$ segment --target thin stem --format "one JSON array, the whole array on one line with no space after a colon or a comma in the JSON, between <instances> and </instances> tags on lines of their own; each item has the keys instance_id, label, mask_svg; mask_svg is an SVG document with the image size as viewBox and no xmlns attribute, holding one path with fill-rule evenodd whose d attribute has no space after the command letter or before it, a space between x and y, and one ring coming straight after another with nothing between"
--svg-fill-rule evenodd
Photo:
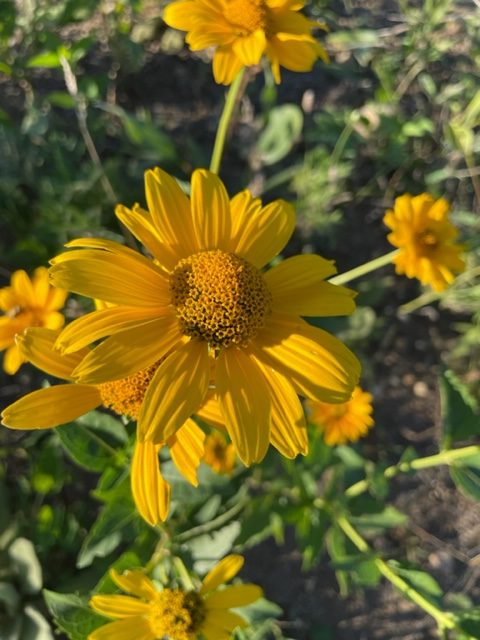
<instances>
[{"instance_id":1,"label":"thin stem","mask_svg":"<svg viewBox=\"0 0 480 640\"><path fill-rule=\"evenodd\" d=\"M346 272L333 277L329 279L329 282L336 285L342 285L369 273L375 270L391 263L394 257L398 254L399 250L395 248L395 250L372 260Z\"/></svg>"},{"instance_id":2,"label":"thin stem","mask_svg":"<svg viewBox=\"0 0 480 640\"><path fill-rule=\"evenodd\" d=\"M177 556L173 556L173 564L181 582L184 589L188 591L193 591L195 588L192 579L185 566L181 558Z\"/></svg>"},{"instance_id":3,"label":"thin stem","mask_svg":"<svg viewBox=\"0 0 480 640\"><path fill-rule=\"evenodd\" d=\"M242 500L241 500L231 508L219 516L210 521L192 528L177 535L174 541L180 544L200 535L210 532L226 524L241 512L245 508L249 501L249 497L246 497Z\"/></svg>"},{"instance_id":4,"label":"thin stem","mask_svg":"<svg viewBox=\"0 0 480 640\"><path fill-rule=\"evenodd\" d=\"M229 88L222 114L219 123L216 135L210 166L210 170L218 175L220 167L225 143L232 116L236 106L245 87L243 83L245 67L239 73Z\"/></svg>"},{"instance_id":5,"label":"thin stem","mask_svg":"<svg viewBox=\"0 0 480 640\"><path fill-rule=\"evenodd\" d=\"M450 614L439 609L400 577L395 572L389 564L380 558L374 556L373 561L380 573L406 597L411 600L427 613L433 617L440 628L447 628L454 629L456 625ZM358 549L363 553L371 555L373 551L368 544L349 522L345 516L341 515L336 518L336 522L345 534Z\"/></svg>"},{"instance_id":6,"label":"thin stem","mask_svg":"<svg viewBox=\"0 0 480 640\"><path fill-rule=\"evenodd\" d=\"M445 451L429 456L415 459L409 462L405 461L388 467L383 471L386 478L391 478L395 476L399 473L406 473L410 471L423 469L441 465L449 465L458 460L480 455L480 445L473 445L469 446ZM345 490L345 495L349 497L355 497L368 490L370 483L368 479L364 479L352 485Z\"/></svg>"},{"instance_id":7,"label":"thin stem","mask_svg":"<svg viewBox=\"0 0 480 640\"><path fill-rule=\"evenodd\" d=\"M346 145L353 131L354 127L352 122L348 122L340 134L336 142L333 150L330 157L330 166L334 166L338 163Z\"/></svg>"}]
</instances>

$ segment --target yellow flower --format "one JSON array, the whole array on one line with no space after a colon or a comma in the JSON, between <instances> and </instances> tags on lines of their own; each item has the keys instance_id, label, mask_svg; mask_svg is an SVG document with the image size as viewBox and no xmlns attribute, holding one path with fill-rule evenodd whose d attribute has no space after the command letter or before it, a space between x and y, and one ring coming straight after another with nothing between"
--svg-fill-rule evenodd
<instances>
[{"instance_id":1,"label":"yellow flower","mask_svg":"<svg viewBox=\"0 0 480 640\"><path fill-rule=\"evenodd\" d=\"M357 386L354 390L350 400L342 404L333 405L321 402L307 401L306 405L310 420L323 434L326 444L330 446L338 445L356 441L367 434L368 430L375 424L371 415L373 411L372 402L372 395Z\"/></svg>"},{"instance_id":2,"label":"yellow flower","mask_svg":"<svg viewBox=\"0 0 480 640\"><path fill-rule=\"evenodd\" d=\"M70 354L61 354L53 348L59 332L42 328L32 328L17 337L18 346L24 358L48 374L67 381L69 383L44 388L26 395L6 408L2 414L2 424L12 429L26 429L50 428L65 424L102 405L121 415L136 419L148 385L160 363L155 363L127 378L96 385L74 383L72 372L89 352L86 348ZM149 524L154 525L166 519L169 510L170 496L170 486L163 478L160 472L158 454L163 443L158 444L137 442L132 462L131 477L132 494L139 512ZM189 418L184 424L165 444L169 447L171 456L178 469L191 484L197 486L197 469L204 454L205 433Z\"/></svg>"},{"instance_id":3,"label":"yellow flower","mask_svg":"<svg viewBox=\"0 0 480 640\"><path fill-rule=\"evenodd\" d=\"M28 327L47 327L53 329L61 328L64 323L64 317L58 310L62 308L67 296L67 292L49 286L48 279L48 269L41 267L35 270L31 280L24 270L15 271L11 277L11 285L0 289L0 309L5 313L0 318L0 350L6 349L3 362L4 371L11 375L17 372L24 360L15 342L15 335L21 333Z\"/></svg>"},{"instance_id":4,"label":"yellow flower","mask_svg":"<svg viewBox=\"0 0 480 640\"><path fill-rule=\"evenodd\" d=\"M120 576L114 569L110 573L113 581L124 591L132 595L97 595L92 597L90 604L95 611L115 620L95 630L89 635L88 640L156 640L162 638L169 638L173 640L193 640L200 636L208 640L228 640L235 628L248 626L244 618L228 609L245 606L262 597L262 588L252 584L239 584L228 586L221 590L215 590L221 585L233 578L241 568L244 561L240 555L229 555L217 564L205 577L199 590L186 591L182 589L165 588L159 591L152 581L141 571L129 571Z\"/></svg>"},{"instance_id":5,"label":"yellow flower","mask_svg":"<svg viewBox=\"0 0 480 640\"><path fill-rule=\"evenodd\" d=\"M164 20L168 25L188 33L186 40L193 51L201 50L211 46L216 47L213 62L213 71L216 83L229 85L243 67L259 64L262 56L266 55L271 64L274 77L277 83L281 82L280 65L292 71L310 71L318 57L328 63L328 54L311 34L313 29L325 26L306 18L298 11L306 4L301 0L179 0L166 6Z\"/></svg>"},{"instance_id":6,"label":"yellow flower","mask_svg":"<svg viewBox=\"0 0 480 640\"><path fill-rule=\"evenodd\" d=\"M212 388L229 435L241 460L248 465L265 457L272 429L288 440L292 430L304 428L304 417L297 394L333 403L347 400L359 378L360 364L354 355L335 337L306 323L300 316L325 316L349 314L354 310L353 291L323 281L337 271L333 263L313 254L291 257L265 273L261 269L285 246L296 224L293 208L280 199L264 207L245 190L230 200L219 177L203 169L193 173L190 201L172 177L159 169L146 172L146 194L149 210L117 206L116 215L144 245L154 259L105 239L81 238L68 244L75 248L52 260L51 277L55 285L117 305L87 315L71 323L61 334L57 346L69 353L107 336L77 367L72 376L82 383L96 384L128 376L163 359L148 388L138 416L139 438L164 444L191 415L196 414Z\"/></svg>"},{"instance_id":7,"label":"yellow flower","mask_svg":"<svg viewBox=\"0 0 480 640\"><path fill-rule=\"evenodd\" d=\"M387 237L391 244L401 250L394 259L397 274L404 274L409 278L418 278L422 284L430 284L435 291L440 292L453 282L455 273L463 272L466 263L459 257L465 247L455 242L459 232L448 219L449 204L443 197L436 200L428 193L415 196L405 194L395 199L394 210L387 210L383 222L393 231Z\"/></svg>"},{"instance_id":8,"label":"yellow flower","mask_svg":"<svg viewBox=\"0 0 480 640\"><path fill-rule=\"evenodd\" d=\"M224 435L216 431L214 431L206 437L205 444L205 451L203 461L213 469L216 473L221 474L230 475L235 465L236 453L232 443L228 443Z\"/></svg>"}]
</instances>

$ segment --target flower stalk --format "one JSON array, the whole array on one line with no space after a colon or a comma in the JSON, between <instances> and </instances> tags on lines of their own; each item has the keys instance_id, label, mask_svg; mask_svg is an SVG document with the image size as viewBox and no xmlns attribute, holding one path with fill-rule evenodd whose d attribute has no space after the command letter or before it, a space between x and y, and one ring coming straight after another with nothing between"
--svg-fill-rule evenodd
<instances>
[{"instance_id":1,"label":"flower stalk","mask_svg":"<svg viewBox=\"0 0 480 640\"><path fill-rule=\"evenodd\" d=\"M399 253L398 249L378 257L370 261L343 273L329 279L329 282L336 285L343 285L361 277L373 271L391 263L394 257Z\"/></svg>"},{"instance_id":2,"label":"flower stalk","mask_svg":"<svg viewBox=\"0 0 480 640\"><path fill-rule=\"evenodd\" d=\"M246 85L244 81L245 68L242 68L229 88L218 127L214 144L210 166L210 170L215 174L219 173L223 152L229 128L233 114Z\"/></svg>"}]
</instances>

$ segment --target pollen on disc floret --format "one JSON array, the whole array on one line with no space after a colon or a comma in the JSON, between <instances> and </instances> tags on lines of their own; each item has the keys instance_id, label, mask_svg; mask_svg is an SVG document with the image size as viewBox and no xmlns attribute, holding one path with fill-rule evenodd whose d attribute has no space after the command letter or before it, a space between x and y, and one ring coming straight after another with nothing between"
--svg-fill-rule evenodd
<instances>
[{"instance_id":1,"label":"pollen on disc floret","mask_svg":"<svg viewBox=\"0 0 480 640\"><path fill-rule=\"evenodd\" d=\"M265 319L271 310L272 296L260 271L248 262L234 254L218 250L210 250L195 254L180 261L172 272L170 279L170 289L174 306L184 335L203 339L215 348L227 347L231 345L245 346L264 325Z\"/></svg>"}]
</instances>

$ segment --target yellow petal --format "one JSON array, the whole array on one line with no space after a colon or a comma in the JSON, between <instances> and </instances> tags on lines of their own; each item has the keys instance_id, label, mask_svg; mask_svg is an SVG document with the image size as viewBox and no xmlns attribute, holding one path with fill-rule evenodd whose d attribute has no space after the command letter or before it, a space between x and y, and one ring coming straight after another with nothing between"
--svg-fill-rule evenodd
<instances>
[{"instance_id":1,"label":"yellow petal","mask_svg":"<svg viewBox=\"0 0 480 640\"><path fill-rule=\"evenodd\" d=\"M216 397L216 393L209 392L201 406L196 413L197 416L209 424L225 432L225 421Z\"/></svg>"},{"instance_id":2,"label":"yellow petal","mask_svg":"<svg viewBox=\"0 0 480 640\"><path fill-rule=\"evenodd\" d=\"M139 513L145 521L154 526L167 518L170 504L170 486L163 478L160 472L158 453L160 446L149 442L137 442L135 448L131 470L131 484L132 494Z\"/></svg>"},{"instance_id":3,"label":"yellow petal","mask_svg":"<svg viewBox=\"0 0 480 640\"><path fill-rule=\"evenodd\" d=\"M233 50L244 66L258 65L266 48L266 42L265 32L261 29L257 29L257 30L245 36L236 38L233 44Z\"/></svg>"},{"instance_id":4,"label":"yellow petal","mask_svg":"<svg viewBox=\"0 0 480 640\"><path fill-rule=\"evenodd\" d=\"M112 622L100 627L88 635L88 640L155 640L155 635L152 631L149 623L146 618L139 616L132 616L132 617L119 620Z\"/></svg>"},{"instance_id":5,"label":"yellow petal","mask_svg":"<svg viewBox=\"0 0 480 640\"><path fill-rule=\"evenodd\" d=\"M194 172L192 177L191 196L192 213L195 232L200 246L203 250L208 249L227 249L231 233L231 222L229 198L226 189L218 176L204 169L199 169Z\"/></svg>"},{"instance_id":6,"label":"yellow petal","mask_svg":"<svg viewBox=\"0 0 480 640\"><path fill-rule=\"evenodd\" d=\"M308 436L304 411L296 393L288 379L257 360L257 365L261 368L269 385L272 402L272 419L270 437L270 442L283 455L288 458L293 458L300 454L305 455L308 451Z\"/></svg>"},{"instance_id":7,"label":"yellow petal","mask_svg":"<svg viewBox=\"0 0 480 640\"><path fill-rule=\"evenodd\" d=\"M65 322L65 318L62 313L54 311L47 313L43 318L43 326L49 329L54 330L61 329Z\"/></svg>"},{"instance_id":8,"label":"yellow petal","mask_svg":"<svg viewBox=\"0 0 480 640\"><path fill-rule=\"evenodd\" d=\"M257 600L262 597L263 593L262 589L258 586L253 584L240 584L227 587L223 589L210 594L207 597L206 603L209 610L218 609L227 609L245 606Z\"/></svg>"},{"instance_id":9,"label":"yellow petal","mask_svg":"<svg viewBox=\"0 0 480 640\"><path fill-rule=\"evenodd\" d=\"M32 283L27 273L23 270L16 270L11 277L11 284L13 292L18 302L20 307L34 308L36 305L36 300Z\"/></svg>"},{"instance_id":10,"label":"yellow petal","mask_svg":"<svg viewBox=\"0 0 480 640\"><path fill-rule=\"evenodd\" d=\"M238 627L245 627L248 623L239 615L227 610L215 609L210 612L208 611L206 619L204 623L204 628L207 624L210 629L210 633L218 634L218 633L223 631L232 633L233 630ZM202 627L202 631L205 632Z\"/></svg>"},{"instance_id":11,"label":"yellow petal","mask_svg":"<svg viewBox=\"0 0 480 640\"><path fill-rule=\"evenodd\" d=\"M217 49L214 55L213 62L213 71L215 82L219 84L230 85L244 66L240 60L233 51L230 45L226 45Z\"/></svg>"},{"instance_id":12,"label":"yellow petal","mask_svg":"<svg viewBox=\"0 0 480 640\"><path fill-rule=\"evenodd\" d=\"M195 25L196 11L196 3L191 0L181 0L183 1L171 2L165 7L163 18L167 25L176 29L184 31L190 31Z\"/></svg>"},{"instance_id":13,"label":"yellow petal","mask_svg":"<svg viewBox=\"0 0 480 640\"><path fill-rule=\"evenodd\" d=\"M44 307L46 306L49 290L48 269L44 267L40 267L35 269L32 281L33 292L37 307Z\"/></svg>"},{"instance_id":14,"label":"yellow petal","mask_svg":"<svg viewBox=\"0 0 480 640\"><path fill-rule=\"evenodd\" d=\"M200 592L202 595L215 589L220 585L230 581L241 569L244 563L244 559L242 556L235 554L231 554L222 559L219 563L210 570L203 580Z\"/></svg>"},{"instance_id":15,"label":"yellow petal","mask_svg":"<svg viewBox=\"0 0 480 640\"><path fill-rule=\"evenodd\" d=\"M215 377L218 401L225 420L226 427L239 457L247 466L263 459L268 449L271 417L271 400L267 383L261 371L254 361L242 349L232 348L223 350L217 362Z\"/></svg>"},{"instance_id":16,"label":"yellow petal","mask_svg":"<svg viewBox=\"0 0 480 640\"><path fill-rule=\"evenodd\" d=\"M128 570L122 574L119 574L115 569L111 569L109 573L111 578L116 585L125 592L147 600L155 599L158 592L152 582L142 571L134 570Z\"/></svg>"},{"instance_id":17,"label":"yellow petal","mask_svg":"<svg viewBox=\"0 0 480 640\"><path fill-rule=\"evenodd\" d=\"M17 345L13 345L8 348L4 354L3 361L3 368L6 373L10 375L14 375L25 361Z\"/></svg>"},{"instance_id":18,"label":"yellow petal","mask_svg":"<svg viewBox=\"0 0 480 640\"><path fill-rule=\"evenodd\" d=\"M283 200L277 200L254 213L251 209L247 209L245 218L243 226L236 225L238 230L236 237L232 239L231 244L233 252L244 258L258 268L262 267L274 258L288 242L295 226L295 213L293 207Z\"/></svg>"},{"instance_id":19,"label":"yellow petal","mask_svg":"<svg viewBox=\"0 0 480 640\"><path fill-rule=\"evenodd\" d=\"M159 315L159 311L155 308L120 306L115 306L87 314L78 318L69 324L59 336L55 347L67 353L74 352L106 336L115 334L132 326L138 325Z\"/></svg>"},{"instance_id":20,"label":"yellow petal","mask_svg":"<svg viewBox=\"0 0 480 640\"><path fill-rule=\"evenodd\" d=\"M123 595L94 595L90 601L90 606L97 612L105 616L112 618L124 618L134 616L141 616L147 614L151 606L137 598Z\"/></svg>"},{"instance_id":21,"label":"yellow petal","mask_svg":"<svg viewBox=\"0 0 480 640\"><path fill-rule=\"evenodd\" d=\"M181 259L199 251L194 234L189 200L175 180L165 172L158 168L145 172L145 189L148 206L156 232L166 251L170 251L168 263L163 265L172 270L176 263Z\"/></svg>"},{"instance_id":22,"label":"yellow petal","mask_svg":"<svg viewBox=\"0 0 480 640\"><path fill-rule=\"evenodd\" d=\"M299 392L306 397L332 403L344 402L350 398L354 387L358 382L360 371L360 364L352 352L336 338L322 330L311 326L300 319L296 321L292 317L275 314L270 317L267 326L257 335L256 344L260 349L256 352L265 364L269 364L289 378Z\"/></svg>"},{"instance_id":23,"label":"yellow petal","mask_svg":"<svg viewBox=\"0 0 480 640\"><path fill-rule=\"evenodd\" d=\"M125 255L119 255L105 251L82 249L78 249L61 254L54 259L50 271L51 282L55 285L76 293L120 305L150 307L164 307L170 303L170 297L168 281L159 268L155 266L153 262L147 260L139 261Z\"/></svg>"},{"instance_id":24,"label":"yellow petal","mask_svg":"<svg viewBox=\"0 0 480 640\"><path fill-rule=\"evenodd\" d=\"M205 434L192 419L188 419L185 423L168 442L172 459L180 472L194 486L198 486L197 470L204 453L204 448Z\"/></svg>"},{"instance_id":25,"label":"yellow petal","mask_svg":"<svg viewBox=\"0 0 480 640\"><path fill-rule=\"evenodd\" d=\"M171 437L200 406L208 390L210 374L210 362L207 344L200 341L192 340L173 351L158 368L150 384L141 407L138 419L138 428L141 439L148 439L158 443L164 443Z\"/></svg>"},{"instance_id":26,"label":"yellow petal","mask_svg":"<svg viewBox=\"0 0 480 640\"><path fill-rule=\"evenodd\" d=\"M121 331L107 339L94 349L90 353L75 370L73 374L75 378L81 381L96 384L111 380L115 380L127 377L151 365L161 358L178 344L181 338L176 319L169 315L149 321Z\"/></svg>"},{"instance_id":27,"label":"yellow petal","mask_svg":"<svg viewBox=\"0 0 480 640\"><path fill-rule=\"evenodd\" d=\"M263 275L273 298L273 310L303 316L326 316L350 314L355 310L354 296L355 292L349 289L324 282L326 278L337 272L333 261L328 261L317 255L300 255L286 259Z\"/></svg>"},{"instance_id":28,"label":"yellow petal","mask_svg":"<svg viewBox=\"0 0 480 640\"><path fill-rule=\"evenodd\" d=\"M84 357L88 354L88 350L82 350L72 354L64 355L54 348L59 332L45 328L39 328L33 327L26 330L23 335L17 336L17 343L24 357L36 367L49 374L61 379L71 380L73 371L80 363Z\"/></svg>"},{"instance_id":29,"label":"yellow petal","mask_svg":"<svg viewBox=\"0 0 480 640\"><path fill-rule=\"evenodd\" d=\"M101 404L101 398L96 388L89 385L68 384L50 387L32 392L7 407L2 414L2 424L12 429L34 429L55 427L72 421Z\"/></svg>"}]
</instances>

